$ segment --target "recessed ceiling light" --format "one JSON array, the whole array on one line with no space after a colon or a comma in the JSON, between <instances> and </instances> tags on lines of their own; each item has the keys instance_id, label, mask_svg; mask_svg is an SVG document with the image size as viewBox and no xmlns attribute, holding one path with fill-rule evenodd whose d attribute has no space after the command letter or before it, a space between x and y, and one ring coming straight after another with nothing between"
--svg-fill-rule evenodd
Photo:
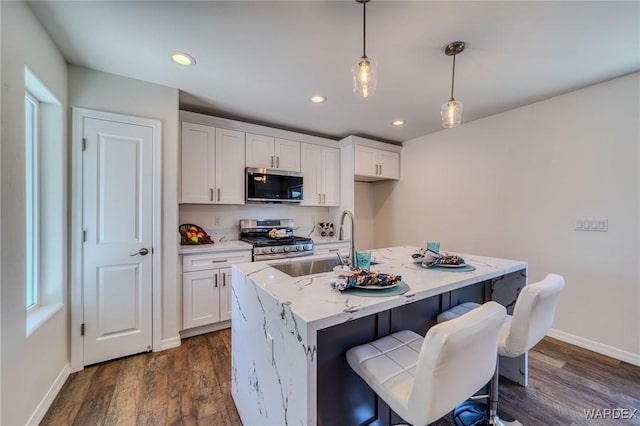
<instances>
[{"instance_id":1,"label":"recessed ceiling light","mask_svg":"<svg viewBox=\"0 0 640 426\"><path fill-rule=\"evenodd\" d=\"M311 102L316 103L322 103L326 101L327 99L326 97L318 95L314 96L313 96L310 98Z\"/></svg>"},{"instance_id":2,"label":"recessed ceiling light","mask_svg":"<svg viewBox=\"0 0 640 426\"><path fill-rule=\"evenodd\" d=\"M395 126L401 126L405 124L406 122L406 120L396 120L391 123Z\"/></svg>"},{"instance_id":3,"label":"recessed ceiling light","mask_svg":"<svg viewBox=\"0 0 640 426\"><path fill-rule=\"evenodd\" d=\"M183 66L191 66L195 65L195 59L190 55L186 53L178 51L173 51L170 55L171 59L176 63Z\"/></svg>"}]
</instances>

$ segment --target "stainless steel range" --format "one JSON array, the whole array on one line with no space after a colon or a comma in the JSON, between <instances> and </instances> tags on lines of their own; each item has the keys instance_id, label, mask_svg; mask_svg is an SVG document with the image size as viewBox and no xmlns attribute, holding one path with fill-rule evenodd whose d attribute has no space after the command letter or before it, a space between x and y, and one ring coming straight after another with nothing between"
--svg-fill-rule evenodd
<instances>
[{"instance_id":1,"label":"stainless steel range","mask_svg":"<svg viewBox=\"0 0 640 426\"><path fill-rule=\"evenodd\" d=\"M240 221L240 239L253 245L253 261L269 260L294 257L309 256L313 254L313 242L310 238L293 236L293 229L294 225L292 219L245 219Z\"/></svg>"}]
</instances>

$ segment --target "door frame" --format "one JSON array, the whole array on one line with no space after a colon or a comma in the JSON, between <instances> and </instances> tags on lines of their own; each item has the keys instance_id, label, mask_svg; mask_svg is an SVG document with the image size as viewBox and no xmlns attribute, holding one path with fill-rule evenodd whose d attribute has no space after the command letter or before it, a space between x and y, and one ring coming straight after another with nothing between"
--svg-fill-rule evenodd
<instances>
[{"instance_id":1,"label":"door frame","mask_svg":"<svg viewBox=\"0 0 640 426\"><path fill-rule=\"evenodd\" d=\"M84 361L83 338L80 332L83 321L83 284L82 280L83 246L83 201L82 197L83 179L82 171L83 167L82 143L83 137L83 118L89 118L150 127L152 131L152 181L153 185L152 204L153 211L152 252L152 345L153 351L161 351L162 297L162 271L161 267L162 251L162 240L161 236L162 224L162 181L161 134L162 124L160 120L112 113L84 108L73 107L71 155L72 164L71 177L71 220L70 224L71 236L71 274L70 291L71 319L70 323L71 349L70 360L71 372L81 371L84 367Z\"/></svg>"}]
</instances>

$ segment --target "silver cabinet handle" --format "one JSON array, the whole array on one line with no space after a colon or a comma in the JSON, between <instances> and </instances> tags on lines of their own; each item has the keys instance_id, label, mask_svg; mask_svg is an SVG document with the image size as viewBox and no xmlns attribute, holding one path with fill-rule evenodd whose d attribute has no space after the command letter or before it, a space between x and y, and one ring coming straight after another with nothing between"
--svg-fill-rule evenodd
<instances>
[{"instance_id":1,"label":"silver cabinet handle","mask_svg":"<svg viewBox=\"0 0 640 426\"><path fill-rule=\"evenodd\" d=\"M221 197L221 192L220 188L217 188L217 201L220 201Z\"/></svg>"},{"instance_id":2,"label":"silver cabinet handle","mask_svg":"<svg viewBox=\"0 0 640 426\"><path fill-rule=\"evenodd\" d=\"M322 194L318 193L318 204L321 204L321 195Z\"/></svg>"},{"instance_id":3,"label":"silver cabinet handle","mask_svg":"<svg viewBox=\"0 0 640 426\"><path fill-rule=\"evenodd\" d=\"M219 287L218 286L218 276L217 272L214 276L215 288Z\"/></svg>"},{"instance_id":4,"label":"silver cabinet handle","mask_svg":"<svg viewBox=\"0 0 640 426\"><path fill-rule=\"evenodd\" d=\"M322 204L326 204L326 194L322 194L322 200L323 198Z\"/></svg>"},{"instance_id":5,"label":"silver cabinet handle","mask_svg":"<svg viewBox=\"0 0 640 426\"><path fill-rule=\"evenodd\" d=\"M146 248L142 248L138 250L140 251L130 254L130 256L134 256L139 255L144 256L148 254L149 252L150 251Z\"/></svg>"},{"instance_id":6,"label":"silver cabinet handle","mask_svg":"<svg viewBox=\"0 0 640 426\"><path fill-rule=\"evenodd\" d=\"M210 188L210 201L213 201L213 188Z\"/></svg>"},{"instance_id":7,"label":"silver cabinet handle","mask_svg":"<svg viewBox=\"0 0 640 426\"><path fill-rule=\"evenodd\" d=\"M276 168L279 168L280 167L279 162L279 156L276 157L277 165L276 163Z\"/></svg>"},{"instance_id":8,"label":"silver cabinet handle","mask_svg":"<svg viewBox=\"0 0 640 426\"><path fill-rule=\"evenodd\" d=\"M380 175L384 174L382 172L382 167L384 166L380 165Z\"/></svg>"},{"instance_id":9,"label":"silver cabinet handle","mask_svg":"<svg viewBox=\"0 0 640 426\"><path fill-rule=\"evenodd\" d=\"M274 156L271 156L271 168L275 167L274 166Z\"/></svg>"},{"instance_id":10,"label":"silver cabinet handle","mask_svg":"<svg viewBox=\"0 0 640 426\"><path fill-rule=\"evenodd\" d=\"M226 278L227 274L225 273L222 274L223 280L223 284L221 285L226 286Z\"/></svg>"},{"instance_id":11,"label":"silver cabinet handle","mask_svg":"<svg viewBox=\"0 0 640 426\"><path fill-rule=\"evenodd\" d=\"M228 259L214 259L216 260L212 260L211 263L223 263L228 261Z\"/></svg>"},{"instance_id":12,"label":"silver cabinet handle","mask_svg":"<svg viewBox=\"0 0 640 426\"><path fill-rule=\"evenodd\" d=\"M337 248L335 249L328 249L328 252L337 252L340 250Z\"/></svg>"}]
</instances>

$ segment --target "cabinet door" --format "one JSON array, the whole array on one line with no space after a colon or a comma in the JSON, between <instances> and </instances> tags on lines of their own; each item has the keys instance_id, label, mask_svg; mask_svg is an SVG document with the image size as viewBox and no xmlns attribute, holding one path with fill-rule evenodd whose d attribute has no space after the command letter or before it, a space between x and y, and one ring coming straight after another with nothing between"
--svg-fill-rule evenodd
<instances>
[{"instance_id":1,"label":"cabinet door","mask_svg":"<svg viewBox=\"0 0 640 426\"><path fill-rule=\"evenodd\" d=\"M400 154L396 152L392 152L383 150L379 150L378 152L379 176L384 178L393 179L400 179Z\"/></svg>"},{"instance_id":2,"label":"cabinet door","mask_svg":"<svg viewBox=\"0 0 640 426\"><path fill-rule=\"evenodd\" d=\"M354 145L354 153L355 157L354 172L356 175L377 177L378 166L377 159L377 149L359 145Z\"/></svg>"},{"instance_id":3,"label":"cabinet door","mask_svg":"<svg viewBox=\"0 0 640 426\"><path fill-rule=\"evenodd\" d=\"M211 270L183 273L183 328L186 329L218 322L220 318L219 285L219 278L218 269Z\"/></svg>"},{"instance_id":4,"label":"cabinet door","mask_svg":"<svg viewBox=\"0 0 640 426\"><path fill-rule=\"evenodd\" d=\"M327 147L322 147L322 165L321 169L322 173L322 199L323 205L330 206L336 206L340 205L340 150L335 148ZM306 181L306 173L304 178Z\"/></svg>"},{"instance_id":5,"label":"cabinet door","mask_svg":"<svg viewBox=\"0 0 640 426\"><path fill-rule=\"evenodd\" d=\"M301 145L301 170L303 174L303 200L301 204L307 206L316 206L322 204L322 189L321 184L322 172L321 168L322 156L322 147L318 145L303 143Z\"/></svg>"},{"instance_id":6,"label":"cabinet door","mask_svg":"<svg viewBox=\"0 0 640 426\"><path fill-rule=\"evenodd\" d=\"M274 146L274 153L276 161L275 167L280 170L300 172L301 168L301 151L300 142L276 138Z\"/></svg>"},{"instance_id":7,"label":"cabinet door","mask_svg":"<svg viewBox=\"0 0 640 426\"><path fill-rule=\"evenodd\" d=\"M213 168L215 164L215 128L201 125L182 122L181 153L181 203L203 203L208 204L213 202L213 190L215 177L213 173Z\"/></svg>"},{"instance_id":8,"label":"cabinet door","mask_svg":"<svg viewBox=\"0 0 640 426\"><path fill-rule=\"evenodd\" d=\"M275 168L274 138L272 137L246 133L246 167L267 168Z\"/></svg>"},{"instance_id":9,"label":"cabinet door","mask_svg":"<svg viewBox=\"0 0 640 426\"><path fill-rule=\"evenodd\" d=\"M245 171L244 167L245 157L245 134L241 132L223 129L216 129L215 181L216 185L214 195L216 204L244 204L244 177Z\"/></svg>"},{"instance_id":10,"label":"cabinet door","mask_svg":"<svg viewBox=\"0 0 640 426\"><path fill-rule=\"evenodd\" d=\"M231 320L232 286L232 268L223 268L219 270L220 290L220 321Z\"/></svg>"}]
</instances>

